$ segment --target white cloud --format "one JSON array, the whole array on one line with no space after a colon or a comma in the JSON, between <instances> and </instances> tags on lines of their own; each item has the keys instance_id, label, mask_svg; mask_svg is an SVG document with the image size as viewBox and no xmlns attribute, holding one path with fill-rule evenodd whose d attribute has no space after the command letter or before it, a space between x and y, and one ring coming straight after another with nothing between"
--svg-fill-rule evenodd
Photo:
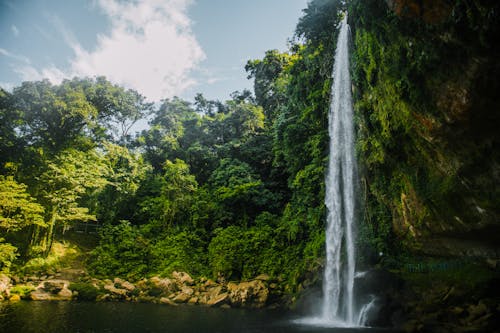
<instances>
[{"instance_id":1,"label":"white cloud","mask_svg":"<svg viewBox=\"0 0 500 333\"><path fill-rule=\"evenodd\" d=\"M13 34L15 37L19 36L19 32L20 33L18 29L15 25L11 25L11 30Z\"/></svg>"},{"instance_id":2,"label":"white cloud","mask_svg":"<svg viewBox=\"0 0 500 333\"><path fill-rule=\"evenodd\" d=\"M14 67L14 71L20 76L22 81L32 81L39 80L43 79L43 77L39 71L32 66L26 65L20 65L22 66L18 66Z\"/></svg>"},{"instance_id":3,"label":"white cloud","mask_svg":"<svg viewBox=\"0 0 500 333\"><path fill-rule=\"evenodd\" d=\"M97 0L97 5L110 19L112 27L110 33L98 35L96 48L89 50L83 49L72 33L57 16L51 15L49 19L62 35L64 41L73 49L75 56L70 61L70 69L63 72L53 66L38 71L30 66L21 66L15 69L25 80L48 78L54 82L59 82L63 77L104 75L111 81L135 89L153 101L178 95L197 82L189 75L205 57L204 53L191 30L191 22L186 13L191 0L141 0L130 2L125 2L118 0Z\"/></svg>"}]
</instances>

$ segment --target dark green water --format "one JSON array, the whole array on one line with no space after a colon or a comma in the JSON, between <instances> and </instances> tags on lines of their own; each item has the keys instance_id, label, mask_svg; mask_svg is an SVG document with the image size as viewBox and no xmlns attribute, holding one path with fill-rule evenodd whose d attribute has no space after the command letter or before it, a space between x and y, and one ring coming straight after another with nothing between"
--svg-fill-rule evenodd
<instances>
[{"instance_id":1,"label":"dark green water","mask_svg":"<svg viewBox=\"0 0 500 333\"><path fill-rule=\"evenodd\" d=\"M195 306L183 306L175 307L152 304L128 303L44 302L30 302L23 301L15 303L0 303L0 333L32 333L46 332L55 333L117 332L122 333L145 332L214 333L258 333L319 332L351 333L356 332L376 333L389 331L371 329L353 329L323 328L299 325L293 323L294 316L280 311L262 310L218 309Z\"/></svg>"}]
</instances>

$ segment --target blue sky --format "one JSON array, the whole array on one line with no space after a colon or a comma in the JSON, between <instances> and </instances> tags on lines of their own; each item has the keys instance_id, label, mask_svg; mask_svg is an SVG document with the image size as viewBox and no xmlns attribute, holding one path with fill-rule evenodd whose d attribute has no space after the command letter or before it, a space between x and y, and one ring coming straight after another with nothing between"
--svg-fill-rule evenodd
<instances>
[{"instance_id":1,"label":"blue sky","mask_svg":"<svg viewBox=\"0 0 500 333\"><path fill-rule=\"evenodd\" d=\"M9 0L0 0L0 86L10 89L23 81L47 78L55 83L74 76L88 76L103 75L112 81L137 90L153 101L178 96L191 100L197 92L203 93L207 98L225 100L234 90L251 89L252 84L246 77L244 66L247 60L263 57L265 51L271 49L287 50L287 39L292 37L297 22L307 4L307 0L135 0L131 1L113 0Z\"/></svg>"}]
</instances>

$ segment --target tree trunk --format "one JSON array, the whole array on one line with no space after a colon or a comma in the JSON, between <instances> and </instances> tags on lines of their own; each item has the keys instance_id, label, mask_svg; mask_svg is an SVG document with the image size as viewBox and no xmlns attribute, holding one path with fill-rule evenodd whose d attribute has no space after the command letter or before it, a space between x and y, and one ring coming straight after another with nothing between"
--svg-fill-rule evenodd
<instances>
[{"instance_id":1,"label":"tree trunk","mask_svg":"<svg viewBox=\"0 0 500 333\"><path fill-rule=\"evenodd\" d=\"M57 206L52 209L51 217L49 221L49 228L46 235L44 243L45 250L44 253L44 257L47 257L52 247L53 241L54 228L55 226L56 218Z\"/></svg>"}]
</instances>

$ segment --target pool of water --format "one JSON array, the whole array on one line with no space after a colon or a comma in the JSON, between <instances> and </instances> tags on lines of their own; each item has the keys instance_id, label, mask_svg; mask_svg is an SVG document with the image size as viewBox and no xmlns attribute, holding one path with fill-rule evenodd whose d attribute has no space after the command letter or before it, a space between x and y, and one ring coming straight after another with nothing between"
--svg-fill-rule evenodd
<instances>
[{"instance_id":1,"label":"pool of water","mask_svg":"<svg viewBox=\"0 0 500 333\"><path fill-rule=\"evenodd\" d=\"M210 308L198 306L180 306L176 307L153 304L112 302L108 303L74 302L34 302L23 301L14 303L5 302L0 304L0 332L31 333L39 332L62 333L118 332L123 333L148 332L197 333L251 333L326 332L344 333L362 332L373 333L390 331L370 328L330 328L307 325L297 323L297 316L287 312L271 310L254 310Z\"/></svg>"}]
</instances>

